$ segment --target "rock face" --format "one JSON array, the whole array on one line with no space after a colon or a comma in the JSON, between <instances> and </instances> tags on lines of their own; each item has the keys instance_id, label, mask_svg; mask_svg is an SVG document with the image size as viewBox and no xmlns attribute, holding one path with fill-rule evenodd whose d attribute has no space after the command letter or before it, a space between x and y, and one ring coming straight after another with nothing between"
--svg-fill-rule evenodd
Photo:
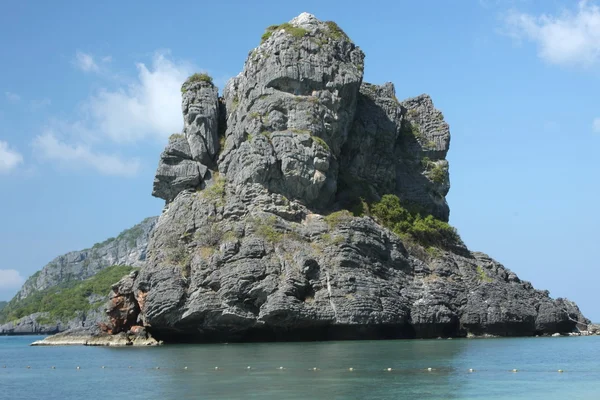
<instances>
[{"instance_id":1,"label":"rock face","mask_svg":"<svg viewBox=\"0 0 600 400\"><path fill-rule=\"evenodd\" d=\"M241 73L227 83L221 100L210 82L187 82L183 87L184 133L172 138L160 159L153 194L168 201L149 242L147 263L137 276L127 276L113 288L108 330L123 331L142 325L157 338L167 341L202 341L425 337L481 335L532 335L571 331L588 322L572 301L553 299L482 253L470 252L459 239L450 245L428 247L394 233L368 214L358 217L340 209L378 201L384 194L392 194L425 214L447 222L450 213L445 198L450 186L446 157L450 140L449 127L427 94L399 102L392 84L376 85L363 82L364 55L334 22L321 22L306 12L285 24L268 28L261 45L251 52Z\"/></svg>"},{"instance_id":2,"label":"rock face","mask_svg":"<svg viewBox=\"0 0 600 400\"><path fill-rule=\"evenodd\" d=\"M27 297L34 293L59 285L74 281L80 281L91 277L108 267L114 265L127 265L139 267L145 262L149 236L159 217L150 217L133 227L122 232L115 238L111 238L95 245L90 249L68 253L56 258L27 280L11 302L24 302ZM103 306L97 309L81 312L69 321L48 321L48 313L35 313L14 321L0 325L0 334L51 334L67 330L93 326L106 319ZM93 296L89 298L90 303L97 303L108 298Z\"/></svg>"}]
</instances>

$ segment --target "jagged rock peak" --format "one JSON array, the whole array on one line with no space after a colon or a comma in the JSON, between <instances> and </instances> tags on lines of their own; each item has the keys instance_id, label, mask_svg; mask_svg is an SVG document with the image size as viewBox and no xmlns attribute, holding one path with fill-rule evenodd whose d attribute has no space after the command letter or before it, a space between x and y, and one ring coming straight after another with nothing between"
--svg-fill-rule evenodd
<instances>
[{"instance_id":1,"label":"jagged rock peak","mask_svg":"<svg viewBox=\"0 0 600 400\"><path fill-rule=\"evenodd\" d=\"M158 339L192 341L429 337L477 335L530 335L570 331L587 322L575 304L563 299L553 299L484 254L470 252L447 222L449 211L445 198L449 188L448 164L445 159L451 137L448 126L427 95L398 102L393 84L375 85L363 82L364 54L333 22L322 22L309 14L302 14L288 23L268 27L260 45L249 53L242 72L227 83L221 100L207 80L183 86L184 133L172 139L161 156L154 193L168 201L149 243L149 260L136 277L126 278L113 288L110 330L127 330L142 325ZM364 213L347 211L358 198ZM415 205L418 212L406 210L400 202Z\"/></svg>"}]
</instances>

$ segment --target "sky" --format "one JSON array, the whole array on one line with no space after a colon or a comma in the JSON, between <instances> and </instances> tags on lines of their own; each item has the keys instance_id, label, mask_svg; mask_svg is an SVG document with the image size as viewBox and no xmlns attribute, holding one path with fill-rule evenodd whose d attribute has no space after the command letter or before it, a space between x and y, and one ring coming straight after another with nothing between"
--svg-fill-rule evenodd
<instances>
[{"instance_id":1,"label":"sky","mask_svg":"<svg viewBox=\"0 0 600 400\"><path fill-rule=\"evenodd\" d=\"M221 90L228 79L239 73L250 50L257 46L266 27L289 20L306 10L323 20L335 20L365 53L365 81L372 83L394 82L399 100L428 92L450 125L452 136L449 157L452 188L447 198L451 209L450 221L471 249L486 252L539 289L548 289L552 297L566 297L577 302L586 316L600 322L597 291L600 274L598 251L600 216L598 211L600 124L600 2L547 0L379 1L360 7L340 1L304 0L300 2L267 1L173 2L111 1L95 2L4 0L0 6L0 301L11 299L25 279L59 254L91 246L161 211L164 203L150 195L158 158L170 134L181 131L180 85L192 72L209 72Z\"/></svg>"}]
</instances>

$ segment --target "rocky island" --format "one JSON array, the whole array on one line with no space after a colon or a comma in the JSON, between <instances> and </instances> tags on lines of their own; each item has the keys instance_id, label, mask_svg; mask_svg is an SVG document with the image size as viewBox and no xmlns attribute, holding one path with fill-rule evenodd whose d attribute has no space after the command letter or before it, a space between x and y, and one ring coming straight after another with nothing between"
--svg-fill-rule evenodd
<instances>
[{"instance_id":1,"label":"rocky island","mask_svg":"<svg viewBox=\"0 0 600 400\"><path fill-rule=\"evenodd\" d=\"M160 158L152 194L167 203L151 234L144 265L113 286L100 336L150 334L158 341L180 342L462 337L474 335L527 336L573 332L589 323L571 300L550 298L485 254L469 250L448 222L450 211L445 197L450 187L447 157L450 141L449 127L427 94L399 102L392 84L375 85L363 81L365 55L336 24L304 13L287 23L267 28L260 45L250 52L242 72L228 82L221 95L207 74L195 74L182 85L183 132L172 135Z\"/></svg>"}]
</instances>

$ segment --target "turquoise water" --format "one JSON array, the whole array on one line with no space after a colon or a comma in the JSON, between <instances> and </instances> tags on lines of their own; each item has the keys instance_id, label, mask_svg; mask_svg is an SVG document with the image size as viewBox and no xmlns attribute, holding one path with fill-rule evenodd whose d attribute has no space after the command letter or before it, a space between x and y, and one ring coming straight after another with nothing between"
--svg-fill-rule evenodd
<instances>
[{"instance_id":1,"label":"turquoise water","mask_svg":"<svg viewBox=\"0 0 600 400\"><path fill-rule=\"evenodd\" d=\"M27 345L38 337L0 337L0 399L319 399L600 399L600 337L588 337L370 341L239 344L177 345L154 348L37 347ZM517 367L518 373L508 372Z\"/></svg>"}]
</instances>

